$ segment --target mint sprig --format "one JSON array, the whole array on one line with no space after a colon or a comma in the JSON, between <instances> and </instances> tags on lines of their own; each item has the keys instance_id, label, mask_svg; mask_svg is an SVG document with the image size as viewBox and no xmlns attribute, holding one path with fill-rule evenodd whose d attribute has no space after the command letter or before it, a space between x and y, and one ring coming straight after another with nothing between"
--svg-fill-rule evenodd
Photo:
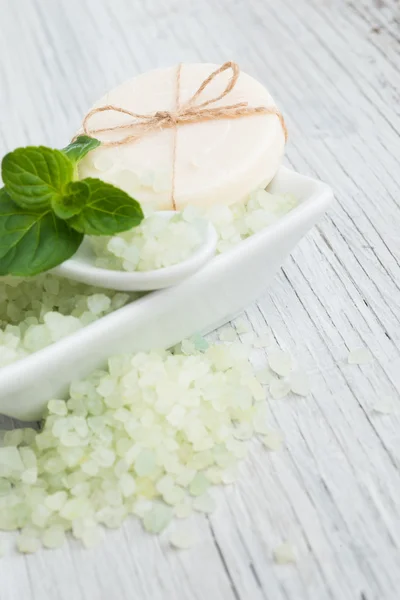
<instances>
[{"instance_id":1,"label":"mint sprig","mask_svg":"<svg viewBox=\"0 0 400 600\"><path fill-rule=\"evenodd\" d=\"M93 150L102 144L100 141L94 138L92 138L86 135L81 135L83 136L79 136L65 148L61 151L67 155L70 160L75 163L79 162L83 158L92 150Z\"/></svg>"},{"instance_id":2,"label":"mint sprig","mask_svg":"<svg viewBox=\"0 0 400 600\"><path fill-rule=\"evenodd\" d=\"M124 191L110 184L94 178L86 178L81 181L72 183L70 189L79 184L85 184L89 191L89 195L84 204L81 211L69 220L70 225L80 232L92 235L112 235L127 230L126 223L130 223L130 228L137 226L141 221L143 217L142 210L138 211L137 204L132 202L132 198Z\"/></svg>"},{"instance_id":3,"label":"mint sprig","mask_svg":"<svg viewBox=\"0 0 400 600\"><path fill-rule=\"evenodd\" d=\"M14 203L3 188L0 192L0 275L12 274L18 276L29 276L37 274L52 268L71 257L78 249L83 239L83 234L70 228L65 221L60 219L48 208L40 212L22 208Z\"/></svg>"},{"instance_id":4,"label":"mint sprig","mask_svg":"<svg viewBox=\"0 0 400 600\"><path fill-rule=\"evenodd\" d=\"M77 251L85 235L110 235L136 227L143 220L143 213L139 203L125 192L108 183L92 178L74 181L77 163L89 152L100 145L99 141L87 136L80 136L62 151L41 146L35 147L18 148L3 158L1 169L4 188L0 189L0 275L32 276L55 267L69 258Z\"/></svg>"},{"instance_id":5,"label":"mint sprig","mask_svg":"<svg viewBox=\"0 0 400 600\"><path fill-rule=\"evenodd\" d=\"M18 206L35 210L40 210L44 207L48 207L53 199L61 196L67 183L73 179L73 164L63 152L40 146L38 147L29 146L24 148L19 148L9 153L3 158L1 171L4 184L10 197Z\"/></svg>"}]
</instances>

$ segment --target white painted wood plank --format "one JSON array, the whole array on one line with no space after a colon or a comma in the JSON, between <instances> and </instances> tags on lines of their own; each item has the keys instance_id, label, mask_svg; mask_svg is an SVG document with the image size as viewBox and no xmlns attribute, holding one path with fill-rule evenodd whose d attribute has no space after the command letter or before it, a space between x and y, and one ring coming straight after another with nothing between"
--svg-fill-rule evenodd
<instances>
[{"instance_id":1,"label":"white painted wood plank","mask_svg":"<svg viewBox=\"0 0 400 600\"><path fill-rule=\"evenodd\" d=\"M199 538L198 546L185 553L171 551L164 536L159 540L144 534L133 520L126 523L121 531L107 532L107 543L88 553L72 541L63 549L27 557L12 555L0 561L0 600L128 599L155 600L230 599L273 600L397 600L400 581L400 427L400 235L400 199L399 19L397 1L259 0L211 0L200 3L193 0L68 0L0 0L0 153L29 142L62 145L71 137L87 107L110 87L140 71L183 61L223 61L230 58L267 83L285 111L290 129L287 160L295 169L327 180L335 189L338 201L322 224L303 240L264 297L246 313L256 332L270 326L277 341L299 358L312 377L313 390L310 398L270 402L271 422L285 433L285 448L272 454L254 445L236 486L215 491L219 506L209 520L198 517L193 524ZM295 566L276 566L272 560L272 548L287 538L295 544L299 558ZM348 366L348 351L362 344L375 355L371 366ZM389 399L398 410L388 416L375 413L374 406Z\"/></svg>"}]
</instances>

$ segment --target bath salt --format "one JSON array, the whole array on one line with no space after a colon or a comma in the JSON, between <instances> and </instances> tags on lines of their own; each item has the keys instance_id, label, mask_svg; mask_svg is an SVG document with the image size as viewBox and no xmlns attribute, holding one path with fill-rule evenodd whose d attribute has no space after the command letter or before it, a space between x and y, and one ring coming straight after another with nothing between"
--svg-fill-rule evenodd
<instances>
[{"instance_id":1,"label":"bath salt","mask_svg":"<svg viewBox=\"0 0 400 600\"><path fill-rule=\"evenodd\" d=\"M274 195L264 192L274 200L270 206L262 207L255 198L260 198L259 192L253 192L240 205L222 206L215 205L208 209L196 209L189 207L175 215L170 221L155 213L147 216L138 227L112 237L98 236L89 238L96 256L96 266L103 268L130 271L146 271L171 266L189 258L199 247L205 235L207 222L211 222L215 227L218 237L217 250L218 254L228 251L242 241L263 228L273 223L297 205L297 201L292 197L288 203L287 197ZM270 343L270 336L264 333L255 342L255 347L268 347ZM236 332L248 334L248 326L244 323L244 331L239 331L236 326ZM250 216L257 213L257 218L253 221L249 220ZM191 214L190 219L186 218L189 210ZM226 221L229 221L229 229L226 228ZM260 229L260 221L265 224ZM224 215L221 219L221 209Z\"/></svg>"},{"instance_id":2,"label":"bath salt","mask_svg":"<svg viewBox=\"0 0 400 600\"><path fill-rule=\"evenodd\" d=\"M288 375L291 371L292 367L292 360L290 354L284 351L278 349L268 353L268 360L269 366L273 371L279 375L284 377Z\"/></svg>"},{"instance_id":3,"label":"bath salt","mask_svg":"<svg viewBox=\"0 0 400 600\"><path fill-rule=\"evenodd\" d=\"M65 542L65 532L63 527L61 526L54 525L45 530L42 537L42 543L45 548L52 549L58 548L62 546Z\"/></svg>"},{"instance_id":4,"label":"bath salt","mask_svg":"<svg viewBox=\"0 0 400 600\"><path fill-rule=\"evenodd\" d=\"M285 132L277 114L251 114L237 118L212 119L205 122L191 122L189 126L180 123L172 127L163 127L161 123L156 124L153 132L122 144L115 146L102 145L87 155L79 165L79 177L98 177L123 189L137 199L143 206L150 205L159 209L180 209L188 205L226 205L245 200L250 192L269 183L281 164L285 142ZM182 109L212 72L219 68L217 64L185 64L179 66L151 71L126 82L109 92L95 104L94 108L113 105L129 111L146 115L175 110ZM265 107L276 112L274 101L263 85L242 71L225 97L218 99L232 78L232 68L228 68L216 76L194 100L194 108L203 102L217 99L205 108L212 109L246 101L250 107ZM90 131L102 141L117 141L135 132L134 128L96 133L96 130L131 123L133 117L109 110L92 115L88 124Z\"/></svg>"},{"instance_id":5,"label":"bath salt","mask_svg":"<svg viewBox=\"0 0 400 600\"><path fill-rule=\"evenodd\" d=\"M98 315L102 313L106 313L109 309L111 305L111 299L104 294L94 294L89 297L87 301L88 305L88 308L93 314Z\"/></svg>"},{"instance_id":6,"label":"bath salt","mask_svg":"<svg viewBox=\"0 0 400 600\"><path fill-rule=\"evenodd\" d=\"M294 548L289 542L285 542L280 545L274 549L273 554L274 561L278 564L290 564L296 562L296 556Z\"/></svg>"},{"instance_id":7,"label":"bath salt","mask_svg":"<svg viewBox=\"0 0 400 600\"><path fill-rule=\"evenodd\" d=\"M264 434L261 438L263 444L268 450L275 451L279 450L282 446L283 440L283 436L281 432L271 430Z\"/></svg>"},{"instance_id":8,"label":"bath salt","mask_svg":"<svg viewBox=\"0 0 400 600\"><path fill-rule=\"evenodd\" d=\"M0 368L25 357L75 332L104 315L121 307L138 296L118 293L110 290L103 290L58 277L50 274L43 274L27 279L8 277L0 277ZM13 310L8 309L12 306Z\"/></svg>"},{"instance_id":9,"label":"bath salt","mask_svg":"<svg viewBox=\"0 0 400 600\"><path fill-rule=\"evenodd\" d=\"M196 539L194 535L189 529L185 528L180 528L171 533L169 539L170 545L177 549L188 549L194 545L196 541Z\"/></svg>"},{"instance_id":10,"label":"bath salt","mask_svg":"<svg viewBox=\"0 0 400 600\"><path fill-rule=\"evenodd\" d=\"M12 277L0 277L0 369L73 333L140 296L96 288L48 274L43 274L26 280ZM208 220L215 226L218 236L217 253L226 252L259 230L257 219L249 220L249 215L258 214L258 218L265 213L264 226L273 223L297 205L297 200L290 195L277 196L265 191L262 195L260 190L250 193L245 203L226 206L215 206L201 210L189 207L175 217L172 224L165 227L166 238L160 244L150 245L149 251L141 254L134 242L135 230L120 235L132 240L128 243L118 236L111 238L98 237L94 243L97 254L98 265L106 268L131 270L160 268L185 259L194 250L198 241L191 228L181 230L182 237L170 244L172 232L167 228L190 225L193 229L196 220L200 220L202 228ZM263 335L256 342L254 332L245 332L242 336L243 343L261 347L269 347L269 336ZM206 350L208 342L200 337L185 342L191 346L191 352L199 349ZM132 261L132 255L137 250L138 262ZM153 233L149 232L146 243L150 243ZM113 253L105 247L112 242ZM125 258L121 258L125 250L130 253ZM227 223L230 228L227 235Z\"/></svg>"},{"instance_id":11,"label":"bath salt","mask_svg":"<svg viewBox=\"0 0 400 600\"><path fill-rule=\"evenodd\" d=\"M243 319L239 319L236 323L235 321L235 327L238 334L243 334L249 332L250 327L248 323Z\"/></svg>"},{"instance_id":12,"label":"bath salt","mask_svg":"<svg viewBox=\"0 0 400 600\"><path fill-rule=\"evenodd\" d=\"M291 375L290 380L291 391L297 395L303 396L307 396L311 391L310 382L308 377L306 373L298 371Z\"/></svg>"},{"instance_id":13,"label":"bath salt","mask_svg":"<svg viewBox=\"0 0 400 600\"><path fill-rule=\"evenodd\" d=\"M267 434L267 413L262 408L266 399L259 399L258 390L251 383L257 382L245 350L239 342L207 346L188 354L177 351L152 351L110 358L108 369L71 384L69 398L62 409L60 400L52 399L40 433L29 429L7 437L14 445L0 448L0 529L23 529L16 547L22 552L36 552L42 545L47 548L59 548L69 532L88 548L102 540L103 527L118 528L130 514L140 519L145 530L158 535L175 519L185 519L195 511L209 515L216 506L209 489L214 485L233 483L238 475L238 465L247 453L247 444L257 430L253 421L264 418L263 433ZM98 403L95 415L90 411L94 394ZM118 401L110 407L110 397Z\"/></svg>"},{"instance_id":14,"label":"bath salt","mask_svg":"<svg viewBox=\"0 0 400 600\"><path fill-rule=\"evenodd\" d=\"M219 335L219 338L221 341L230 342L234 341L238 338L234 329L229 327L230 328L223 328Z\"/></svg>"},{"instance_id":15,"label":"bath salt","mask_svg":"<svg viewBox=\"0 0 400 600\"><path fill-rule=\"evenodd\" d=\"M267 367L256 371L256 377L261 384L270 384L274 377L272 371Z\"/></svg>"},{"instance_id":16,"label":"bath salt","mask_svg":"<svg viewBox=\"0 0 400 600\"><path fill-rule=\"evenodd\" d=\"M193 503L193 507L196 511L208 514L213 512L216 506L214 499L207 493L194 499Z\"/></svg>"},{"instance_id":17,"label":"bath salt","mask_svg":"<svg viewBox=\"0 0 400 600\"><path fill-rule=\"evenodd\" d=\"M269 334L263 334L255 339L254 343L254 347L259 348L266 348L270 345L271 339Z\"/></svg>"},{"instance_id":18,"label":"bath salt","mask_svg":"<svg viewBox=\"0 0 400 600\"><path fill-rule=\"evenodd\" d=\"M27 554L31 553L35 553L40 547L40 541L37 537L32 537L26 534L22 534L18 537L16 545L19 552Z\"/></svg>"},{"instance_id":19,"label":"bath salt","mask_svg":"<svg viewBox=\"0 0 400 600\"><path fill-rule=\"evenodd\" d=\"M146 531L157 534L167 527L171 521L173 516L173 513L171 508L160 503L154 503L151 509L145 513L143 520L143 525Z\"/></svg>"},{"instance_id":20,"label":"bath salt","mask_svg":"<svg viewBox=\"0 0 400 600\"><path fill-rule=\"evenodd\" d=\"M116 270L135 271L146 271L164 268L180 263L190 257L201 246L206 234L207 222L200 217L190 222L186 221L182 213L178 213L170 219L166 219L161 215L156 213L147 215L139 226L110 238L106 236L91 236L90 241L93 249L97 257L95 263L98 267Z\"/></svg>"},{"instance_id":21,"label":"bath salt","mask_svg":"<svg viewBox=\"0 0 400 600\"><path fill-rule=\"evenodd\" d=\"M290 393L291 387L290 382L283 380L273 379L270 385L269 390L271 395L273 399L281 399L285 397Z\"/></svg>"},{"instance_id":22,"label":"bath salt","mask_svg":"<svg viewBox=\"0 0 400 600\"><path fill-rule=\"evenodd\" d=\"M364 347L360 347L353 350L349 352L348 357L348 364L367 364L372 362L373 358L372 354L369 349Z\"/></svg>"}]
</instances>

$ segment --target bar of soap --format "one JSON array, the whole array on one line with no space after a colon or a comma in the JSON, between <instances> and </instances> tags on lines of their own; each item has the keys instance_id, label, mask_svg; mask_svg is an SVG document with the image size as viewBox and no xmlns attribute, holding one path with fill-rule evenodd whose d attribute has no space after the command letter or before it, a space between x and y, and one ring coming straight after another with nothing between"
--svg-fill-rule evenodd
<instances>
[{"instance_id":1,"label":"bar of soap","mask_svg":"<svg viewBox=\"0 0 400 600\"><path fill-rule=\"evenodd\" d=\"M178 210L190 205L230 204L245 200L253 190L267 185L278 170L284 153L285 135L279 118L272 114L259 114L236 118L178 125L175 129L158 130L147 134L137 141L117 146L101 146L88 154L79 166L79 177L98 177L123 189L134 197L143 205L147 203L159 210L172 209L172 183L174 138L176 134L175 179L174 201ZM95 107L112 105L143 114L176 110L177 66L148 72L124 83L111 91L96 103ZM245 73L241 72L235 87L222 99L210 105L210 107L246 102L251 106L274 107L275 103L263 85ZM179 103L183 104L194 94L201 84L219 66L212 64L183 64L181 68ZM90 129L100 129L131 122L132 118L120 113L108 111L94 114L90 121ZM231 75L229 70L218 75L203 92L196 104L217 96L223 91ZM118 140L126 136L129 130L92 134L102 141Z\"/></svg>"}]
</instances>

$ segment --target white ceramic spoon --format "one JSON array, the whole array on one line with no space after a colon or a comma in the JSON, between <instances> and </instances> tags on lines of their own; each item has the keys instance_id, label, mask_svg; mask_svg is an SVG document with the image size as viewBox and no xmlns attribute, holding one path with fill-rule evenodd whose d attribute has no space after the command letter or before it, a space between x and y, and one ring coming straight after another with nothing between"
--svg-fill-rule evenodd
<instances>
[{"instance_id":1,"label":"white ceramic spoon","mask_svg":"<svg viewBox=\"0 0 400 600\"><path fill-rule=\"evenodd\" d=\"M130 272L113 270L96 267L95 262L96 257L88 239L84 239L76 254L71 258L51 271L57 275L95 286L122 291L145 291L161 289L175 285L188 277L197 271L215 255L217 240L217 232L210 222L205 230L204 239L200 246L185 260L172 266L144 272ZM163 211L159 213L168 220L176 213L172 211Z\"/></svg>"}]
</instances>

